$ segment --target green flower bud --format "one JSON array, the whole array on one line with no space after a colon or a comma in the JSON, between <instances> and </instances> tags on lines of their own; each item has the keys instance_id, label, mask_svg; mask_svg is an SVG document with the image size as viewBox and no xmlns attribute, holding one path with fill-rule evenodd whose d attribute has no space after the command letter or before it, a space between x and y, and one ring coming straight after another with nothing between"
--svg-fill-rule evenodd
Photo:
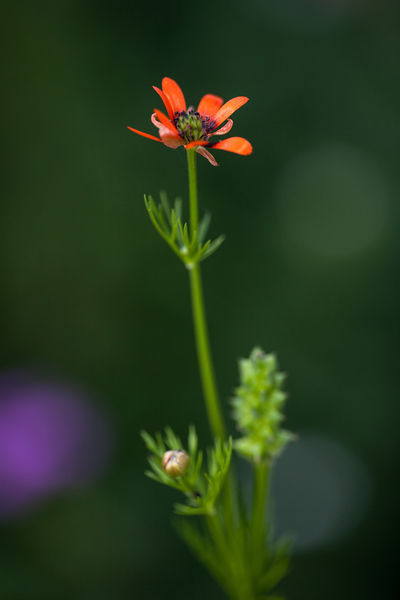
<instances>
[{"instance_id":1,"label":"green flower bud","mask_svg":"<svg viewBox=\"0 0 400 600\"><path fill-rule=\"evenodd\" d=\"M237 424L238 430L242 433L242 437L234 441L234 446L237 452L254 461L267 460L279 454L288 441L292 440L294 436L280 426L283 419L282 409L287 395L282 389L284 379L284 375L278 371L277 360L273 354L266 355L260 348L255 348L248 359L241 360L239 365L241 384L235 391L235 396L232 401L233 407L233 416Z\"/></svg>"}]
</instances>

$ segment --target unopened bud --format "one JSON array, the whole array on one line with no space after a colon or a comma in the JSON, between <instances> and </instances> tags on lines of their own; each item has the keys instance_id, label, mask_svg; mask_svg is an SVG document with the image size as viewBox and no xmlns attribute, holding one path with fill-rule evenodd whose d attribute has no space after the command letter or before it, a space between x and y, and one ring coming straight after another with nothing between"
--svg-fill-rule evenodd
<instances>
[{"instance_id":1,"label":"unopened bud","mask_svg":"<svg viewBox=\"0 0 400 600\"><path fill-rule=\"evenodd\" d=\"M163 469L168 475L172 477L176 477L183 476L186 472L189 466L190 462L190 458L188 454L182 450L170 450L165 452L162 458L162 462L161 464Z\"/></svg>"}]
</instances>

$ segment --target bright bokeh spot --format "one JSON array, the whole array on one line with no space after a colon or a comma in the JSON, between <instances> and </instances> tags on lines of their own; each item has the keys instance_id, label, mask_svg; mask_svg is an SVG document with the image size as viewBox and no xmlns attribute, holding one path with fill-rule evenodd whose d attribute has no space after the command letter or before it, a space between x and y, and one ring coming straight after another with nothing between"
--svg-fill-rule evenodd
<instances>
[{"instance_id":1,"label":"bright bokeh spot","mask_svg":"<svg viewBox=\"0 0 400 600\"><path fill-rule=\"evenodd\" d=\"M310 550L339 541L351 532L364 517L369 504L371 493L370 477L363 463L358 457L338 443L320 435L312 434L301 434L295 444L289 445L277 463L273 478L273 495L277 526L277 534L293 535L294 547L297 551Z\"/></svg>"},{"instance_id":2,"label":"bright bokeh spot","mask_svg":"<svg viewBox=\"0 0 400 600\"><path fill-rule=\"evenodd\" d=\"M0 376L0 518L19 513L42 499L64 489L83 485L91 481L102 470L109 455L110 447L110 428L104 417L86 396L72 387L31 377L23 373L13 373Z\"/></svg>"}]
</instances>

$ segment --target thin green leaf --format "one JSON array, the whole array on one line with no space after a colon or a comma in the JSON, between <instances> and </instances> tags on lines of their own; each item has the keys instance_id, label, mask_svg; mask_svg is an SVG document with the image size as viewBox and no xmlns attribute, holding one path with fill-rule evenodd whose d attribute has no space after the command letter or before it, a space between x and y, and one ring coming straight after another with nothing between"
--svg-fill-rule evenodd
<instances>
[{"instance_id":1,"label":"thin green leaf","mask_svg":"<svg viewBox=\"0 0 400 600\"><path fill-rule=\"evenodd\" d=\"M167 195L168 194L164 191L160 191L160 196L161 204L165 214L170 222L171 220L171 211Z\"/></svg>"},{"instance_id":2,"label":"thin green leaf","mask_svg":"<svg viewBox=\"0 0 400 600\"><path fill-rule=\"evenodd\" d=\"M165 430L165 438L166 442L170 449L174 450L183 449L183 445L182 442L178 436L176 436L172 429L170 427L166 427Z\"/></svg>"},{"instance_id":3,"label":"thin green leaf","mask_svg":"<svg viewBox=\"0 0 400 600\"><path fill-rule=\"evenodd\" d=\"M181 248L185 246L183 231L183 228L181 220L180 220L178 221L177 222L177 237L178 243Z\"/></svg>"},{"instance_id":4,"label":"thin green leaf","mask_svg":"<svg viewBox=\"0 0 400 600\"><path fill-rule=\"evenodd\" d=\"M263 589L270 590L276 586L283 578L286 574L288 570L289 566L289 556L281 559L272 565L268 571L263 576L259 581L260 588Z\"/></svg>"},{"instance_id":5,"label":"thin green leaf","mask_svg":"<svg viewBox=\"0 0 400 600\"><path fill-rule=\"evenodd\" d=\"M175 242L177 230L177 219L175 209L172 209L171 214L171 227L170 240Z\"/></svg>"},{"instance_id":6,"label":"thin green leaf","mask_svg":"<svg viewBox=\"0 0 400 600\"><path fill-rule=\"evenodd\" d=\"M209 228L209 227L211 220L211 213L207 212L206 212L200 222L197 233L197 237L199 244L202 244Z\"/></svg>"},{"instance_id":7,"label":"thin green leaf","mask_svg":"<svg viewBox=\"0 0 400 600\"><path fill-rule=\"evenodd\" d=\"M158 452L158 448L157 445L155 441L146 431L142 430L140 434L145 443L145 444L148 449L149 450L155 454L159 453Z\"/></svg>"},{"instance_id":8,"label":"thin green leaf","mask_svg":"<svg viewBox=\"0 0 400 600\"><path fill-rule=\"evenodd\" d=\"M188 228L188 225L185 221L183 228L183 238L185 246L188 248L190 247L190 240Z\"/></svg>"},{"instance_id":9,"label":"thin green leaf","mask_svg":"<svg viewBox=\"0 0 400 600\"><path fill-rule=\"evenodd\" d=\"M189 454L191 455L195 455L197 451L198 445L198 440L196 431L194 426L192 424L189 428L188 441L188 446Z\"/></svg>"},{"instance_id":10,"label":"thin green leaf","mask_svg":"<svg viewBox=\"0 0 400 600\"><path fill-rule=\"evenodd\" d=\"M206 537L199 532L197 527L190 521L179 519L174 524L178 533L187 544L199 561L202 562L220 584L227 592L229 596L232 596L232 582L229 573L224 564L221 560L219 555L215 550L215 545Z\"/></svg>"},{"instance_id":11,"label":"thin green leaf","mask_svg":"<svg viewBox=\"0 0 400 600\"><path fill-rule=\"evenodd\" d=\"M181 220L182 216L182 202L181 198L176 198L174 205L174 209L177 219L177 220Z\"/></svg>"},{"instance_id":12,"label":"thin green leaf","mask_svg":"<svg viewBox=\"0 0 400 600\"><path fill-rule=\"evenodd\" d=\"M200 260L203 260L207 258L213 254L222 244L226 238L224 237L226 236L222 235L212 241L206 250L202 255Z\"/></svg>"}]
</instances>

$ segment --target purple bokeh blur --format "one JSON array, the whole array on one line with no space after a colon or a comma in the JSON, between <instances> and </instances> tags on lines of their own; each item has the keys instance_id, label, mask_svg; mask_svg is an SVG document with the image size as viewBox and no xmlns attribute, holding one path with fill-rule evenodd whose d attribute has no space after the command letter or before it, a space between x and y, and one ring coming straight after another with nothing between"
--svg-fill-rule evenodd
<instances>
[{"instance_id":1,"label":"purple bokeh blur","mask_svg":"<svg viewBox=\"0 0 400 600\"><path fill-rule=\"evenodd\" d=\"M111 448L111 434L108 422L97 406L84 394L71 386L31 376L22 372L0 374L0 519L20 514L41 500L61 490L82 485L89 482L102 471L108 460Z\"/></svg>"}]
</instances>

